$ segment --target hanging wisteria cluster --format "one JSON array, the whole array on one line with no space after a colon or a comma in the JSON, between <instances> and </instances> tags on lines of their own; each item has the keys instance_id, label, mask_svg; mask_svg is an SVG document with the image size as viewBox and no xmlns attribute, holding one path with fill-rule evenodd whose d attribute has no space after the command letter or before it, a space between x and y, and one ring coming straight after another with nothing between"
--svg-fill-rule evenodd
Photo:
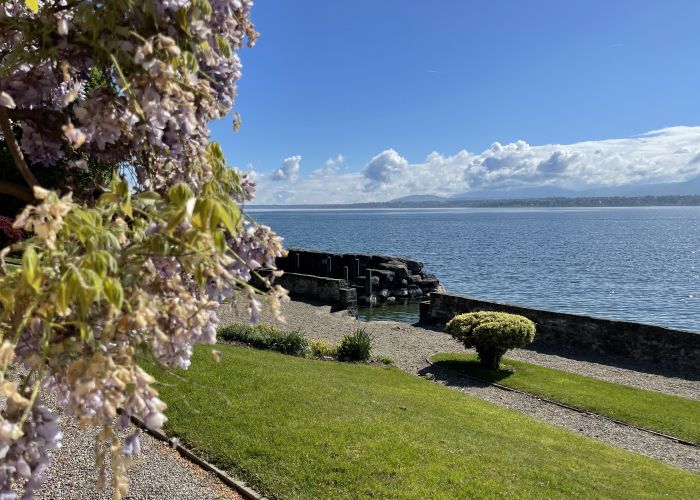
<instances>
[{"instance_id":1,"label":"hanging wisteria cluster","mask_svg":"<svg viewBox=\"0 0 700 500\"><path fill-rule=\"evenodd\" d=\"M154 429L163 426L165 406L152 386L154 379L137 365L139 357L150 357L169 367L188 368L194 344L216 342L217 309L223 300L244 300L252 316L258 313L262 296L276 312L286 292L272 283L275 258L284 254L280 240L269 228L252 223L239 206L254 195L252 180L226 165L220 147L209 140L208 123L230 113L242 67L235 51L258 36L249 20L250 0L38 0L4 0L0 5L0 121L3 149L25 185L2 185L6 192L31 201L15 220L14 227L24 230L30 237L1 251L0 281L0 395L5 402L0 415L0 498L14 498L19 487L30 499L50 464L49 452L60 445L61 434L57 416L44 402L44 396L53 391L62 410L85 427L100 427L96 448L99 483L106 481L105 464L112 465L111 483L117 499L127 491L126 471L132 456L139 451L138 433L120 441L116 431L125 429L133 415ZM5 264L7 254L21 256L21 267ZM255 275L264 293L248 284ZM259 268L273 269L261 278ZM56 179L48 185L36 179Z\"/></svg>"}]
</instances>

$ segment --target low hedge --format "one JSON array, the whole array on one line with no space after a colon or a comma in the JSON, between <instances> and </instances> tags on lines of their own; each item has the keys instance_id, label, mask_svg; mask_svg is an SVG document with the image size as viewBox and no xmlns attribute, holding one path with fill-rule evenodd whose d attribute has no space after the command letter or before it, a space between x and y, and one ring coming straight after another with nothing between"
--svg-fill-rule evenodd
<instances>
[{"instance_id":1,"label":"low hedge","mask_svg":"<svg viewBox=\"0 0 700 500\"><path fill-rule=\"evenodd\" d=\"M285 332L279 330L273 326L261 324L256 325L232 324L220 328L218 331L218 337L224 340L244 343L260 349L266 349L297 356L304 356L308 343L306 339L302 333L297 331Z\"/></svg>"}]
</instances>

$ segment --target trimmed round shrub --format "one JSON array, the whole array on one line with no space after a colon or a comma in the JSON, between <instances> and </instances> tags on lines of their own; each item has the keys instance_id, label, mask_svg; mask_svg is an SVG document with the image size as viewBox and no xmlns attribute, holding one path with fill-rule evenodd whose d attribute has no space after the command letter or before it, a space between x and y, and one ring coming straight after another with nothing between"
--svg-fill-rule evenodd
<instances>
[{"instance_id":1,"label":"trimmed round shrub","mask_svg":"<svg viewBox=\"0 0 700 500\"><path fill-rule=\"evenodd\" d=\"M475 348L481 365L489 369L497 370L500 364L500 360L507 350L526 346L534 340L536 329L534 323L524 316L499 312L479 311L481 312L467 313L458 315L448 322L445 331L464 344L465 348Z\"/></svg>"},{"instance_id":2,"label":"trimmed round shrub","mask_svg":"<svg viewBox=\"0 0 700 500\"><path fill-rule=\"evenodd\" d=\"M356 361L368 361L370 358L372 347L372 337L363 329L357 329L351 334L345 335L338 349L337 355L339 360Z\"/></svg>"}]
</instances>

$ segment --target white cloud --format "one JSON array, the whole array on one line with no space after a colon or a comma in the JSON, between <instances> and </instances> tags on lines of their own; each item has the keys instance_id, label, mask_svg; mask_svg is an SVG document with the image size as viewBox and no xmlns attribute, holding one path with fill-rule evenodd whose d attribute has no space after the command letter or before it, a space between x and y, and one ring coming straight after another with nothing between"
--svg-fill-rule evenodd
<instances>
[{"instance_id":1,"label":"white cloud","mask_svg":"<svg viewBox=\"0 0 700 500\"><path fill-rule=\"evenodd\" d=\"M687 180L700 174L700 127L670 127L629 138L581 142L567 145L553 144L533 146L521 141L508 144L494 143L490 148L478 154L463 150L449 156L432 151L423 162L411 163L392 148L375 155L360 171L349 171L341 154L306 176L299 176L299 156L290 157L273 174L258 174L258 203L346 203L387 200L413 194L433 194L446 196L476 190L553 186L575 190L602 187ZM294 184L271 181L282 180L297 180Z\"/></svg>"},{"instance_id":2,"label":"white cloud","mask_svg":"<svg viewBox=\"0 0 700 500\"><path fill-rule=\"evenodd\" d=\"M300 163L302 159L301 155L296 155L284 159L281 167L274 171L271 178L276 181L288 181L293 182L298 179L300 170Z\"/></svg>"},{"instance_id":3,"label":"white cloud","mask_svg":"<svg viewBox=\"0 0 700 500\"><path fill-rule=\"evenodd\" d=\"M311 176L327 176L336 174L342 170L345 166L345 159L342 154L338 154L336 157L327 159L325 163L319 168L311 172Z\"/></svg>"},{"instance_id":4,"label":"white cloud","mask_svg":"<svg viewBox=\"0 0 700 500\"><path fill-rule=\"evenodd\" d=\"M366 189L371 190L382 189L393 180L404 173L409 165L407 160L401 156L393 149L388 149L375 156L366 166L364 170L364 175L367 180Z\"/></svg>"}]
</instances>

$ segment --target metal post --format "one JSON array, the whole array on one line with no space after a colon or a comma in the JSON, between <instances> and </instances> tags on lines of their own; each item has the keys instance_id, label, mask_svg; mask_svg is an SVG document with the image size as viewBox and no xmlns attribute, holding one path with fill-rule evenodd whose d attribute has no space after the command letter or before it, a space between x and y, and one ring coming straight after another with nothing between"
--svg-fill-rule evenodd
<instances>
[{"instance_id":1,"label":"metal post","mask_svg":"<svg viewBox=\"0 0 700 500\"><path fill-rule=\"evenodd\" d=\"M300 257L299 253L296 253L296 270L299 271L300 267Z\"/></svg>"},{"instance_id":2,"label":"metal post","mask_svg":"<svg viewBox=\"0 0 700 500\"><path fill-rule=\"evenodd\" d=\"M368 304L371 304L372 292L372 270L367 268L366 273L366 280L365 297Z\"/></svg>"},{"instance_id":3,"label":"metal post","mask_svg":"<svg viewBox=\"0 0 700 500\"><path fill-rule=\"evenodd\" d=\"M348 266L344 266L344 277L347 284L349 285L349 270Z\"/></svg>"},{"instance_id":4,"label":"metal post","mask_svg":"<svg viewBox=\"0 0 700 500\"><path fill-rule=\"evenodd\" d=\"M331 264L331 257L330 254L327 258L327 276L331 276L332 267Z\"/></svg>"},{"instance_id":5,"label":"metal post","mask_svg":"<svg viewBox=\"0 0 700 500\"><path fill-rule=\"evenodd\" d=\"M359 277L361 275L360 272L360 261L359 259L355 259L356 266L356 270L355 277Z\"/></svg>"}]
</instances>

